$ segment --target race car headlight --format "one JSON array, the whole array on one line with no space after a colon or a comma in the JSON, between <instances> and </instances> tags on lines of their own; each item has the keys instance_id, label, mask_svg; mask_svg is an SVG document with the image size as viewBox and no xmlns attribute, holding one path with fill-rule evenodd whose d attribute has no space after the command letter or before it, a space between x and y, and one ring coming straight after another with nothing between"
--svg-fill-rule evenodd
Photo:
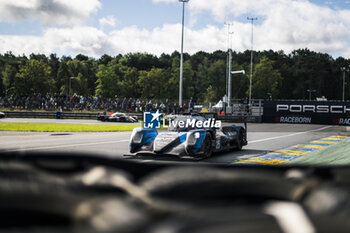
<instances>
[{"instance_id":1,"label":"race car headlight","mask_svg":"<svg viewBox=\"0 0 350 233\"><path fill-rule=\"evenodd\" d=\"M141 131L141 130L137 128L133 130L131 137L131 141L136 144L140 144L142 142L143 136L143 131Z\"/></svg>"},{"instance_id":2,"label":"race car headlight","mask_svg":"<svg viewBox=\"0 0 350 233\"><path fill-rule=\"evenodd\" d=\"M195 133L190 133L188 136L187 141L187 145L191 146L195 145L197 141L200 137L200 132L193 132Z\"/></svg>"},{"instance_id":3,"label":"race car headlight","mask_svg":"<svg viewBox=\"0 0 350 233\"><path fill-rule=\"evenodd\" d=\"M143 132L139 131L141 132L138 132L134 135L133 140L134 143L138 144L142 142L143 136Z\"/></svg>"}]
</instances>

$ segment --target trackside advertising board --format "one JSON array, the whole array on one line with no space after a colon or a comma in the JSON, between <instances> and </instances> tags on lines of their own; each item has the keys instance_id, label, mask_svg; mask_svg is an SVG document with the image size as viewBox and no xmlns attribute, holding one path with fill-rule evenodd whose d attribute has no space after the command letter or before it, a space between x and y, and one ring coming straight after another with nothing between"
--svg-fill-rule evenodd
<instances>
[{"instance_id":1,"label":"trackside advertising board","mask_svg":"<svg viewBox=\"0 0 350 233\"><path fill-rule=\"evenodd\" d=\"M317 124L340 125L350 125L350 102L341 102L319 101L264 101L264 107L263 122L268 123L279 123L302 124Z\"/></svg>"}]
</instances>

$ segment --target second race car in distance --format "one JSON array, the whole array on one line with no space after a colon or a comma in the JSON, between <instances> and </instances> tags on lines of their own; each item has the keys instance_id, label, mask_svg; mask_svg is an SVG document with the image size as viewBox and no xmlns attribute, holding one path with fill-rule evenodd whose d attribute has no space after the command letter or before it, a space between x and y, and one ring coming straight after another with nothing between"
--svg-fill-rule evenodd
<instances>
[{"instance_id":1,"label":"second race car in distance","mask_svg":"<svg viewBox=\"0 0 350 233\"><path fill-rule=\"evenodd\" d=\"M130 155L155 154L155 155L168 154L175 155L179 157L202 158L209 157L216 152L234 150L241 150L243 146L247 145L247 135L245 127L233 125L226 125L219 128L213 126L211 123L209 127L197 127L207 120L205 117L196 115L190 115L186 116L178 116L173 123L170 123L168 130L163 132L159 132L155 129L141 128L136 128L134 129L130 139L129 146ZM179 127L178 121L192 121L196 122L201 121L201 124L192 124L187 127ZM215 120L214 118L210 120Z\"/></svg>"},{"instance_id":2,"label":"second race car in distance","mask_svg":"<svg viewBox=\"0 0 350 233\"><path fill-rule=\"evenodd\" d=\"M138 122L138 120L137 116L131 116L127 114L118 112L114 113L107 113L103 115L99 115L97 118L97 120L103 121L114 122L132 122L130 123Z\"/></svg>"}]
</instances>

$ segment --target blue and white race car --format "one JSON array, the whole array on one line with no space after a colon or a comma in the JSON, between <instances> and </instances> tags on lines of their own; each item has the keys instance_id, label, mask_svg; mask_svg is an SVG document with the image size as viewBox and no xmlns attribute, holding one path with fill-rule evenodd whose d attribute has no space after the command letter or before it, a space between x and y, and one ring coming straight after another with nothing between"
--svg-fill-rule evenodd
<instances>
[{"instance_id":1,"label":"blue and white race car","mask_svg":"<svg viewBox=\"0 0 350 233\"><path fill-rule=\"evenodd\" d=\"M167 154L174 155L181 157L201 158L209 157L216 152L234 150L232 149L241 150L243 146L247 145L247 136L245 127L233 125L225 126L218 128L214 118L208 119L202 116L196 115L189 115L185 116L180 116L170 123L168 130L163 132L159 132L155 129L139 128L135 128L132 133L129 144L130 155L154 154L157 155Z\"/></svg>"}]
</instances>

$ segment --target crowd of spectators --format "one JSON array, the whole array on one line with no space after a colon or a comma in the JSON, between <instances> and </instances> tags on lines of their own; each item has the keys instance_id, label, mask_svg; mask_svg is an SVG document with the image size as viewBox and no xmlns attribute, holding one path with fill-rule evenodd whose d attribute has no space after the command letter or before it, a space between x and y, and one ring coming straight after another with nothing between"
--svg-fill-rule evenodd
<instances>
[{"instance_id":1,"label":"crowd of spectators","mask_svg":"<svg viewBox=\"0 0 350 233\"><path fill-rule=\"evenodd\" d=\"M0 97L0 108L20 109L31 110L63 111L112 111L133 112L154 111L158 110L165 113L177 113L181 111L186 111L193 109L194 103L192 99L188 102L183 104L180 108L177 103L167 99L163 101L157 101L129 98L120 98L116 95L115 98L101 98L90 96L85 97L75 94L71 96L63 96L47 94L43 95L38 93L31 96L24 96L20 97L16 96L6 97Z\"/></svg>"}]
</instances>

